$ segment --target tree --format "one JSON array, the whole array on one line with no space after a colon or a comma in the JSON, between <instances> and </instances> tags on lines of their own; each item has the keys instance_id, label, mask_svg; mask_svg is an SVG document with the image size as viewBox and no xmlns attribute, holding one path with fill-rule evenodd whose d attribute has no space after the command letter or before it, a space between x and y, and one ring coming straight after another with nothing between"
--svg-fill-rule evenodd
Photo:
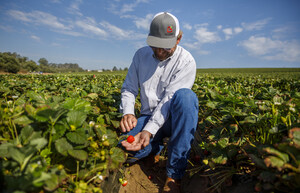
<instances>
[{"instance_id":1,"label":"tree","mask_svg":"<svg viewBox=\"0 0 300 193\"><path fill-rule=\"evenodd\" d=\"M38 68L38 66L34 61L30 60L31 61L27 61L25 65L25 69L31 72L38 71L39 66Z\"/></svg>"},{"instance_id":2,"label":"tree","mask_svg":"<svg viewBox=\"0 0 300 193\"><path fill-rule=\"evenodd\" d=\"M40 70L43 72L53 72L53 70L51 70L51 69L48 62L45 58L40 58L38 62L39 62L40 66Z\"/></svg>"},{"instance_id":3,"label":"tree","mask_svg":"<svg viewBox=\"0 0 300 193\"><path fill-rule=\"evenodd\" d=\"M20 65L18 61L15 56L8 52L4 53L1 53L0 62L0 66L1 70L3 70L10 73L16 73L20 71Z\"/></svg>"},{"instance_id":4,"label":"tree","mask_svg":"<svg viewBox=\"0 0 300 193\"><path fill-rule=\"evenodd\" d=\"M116 66L114 66L112 70L113 71L117 71L118 70Z\"/></svg>"}]
</instances>

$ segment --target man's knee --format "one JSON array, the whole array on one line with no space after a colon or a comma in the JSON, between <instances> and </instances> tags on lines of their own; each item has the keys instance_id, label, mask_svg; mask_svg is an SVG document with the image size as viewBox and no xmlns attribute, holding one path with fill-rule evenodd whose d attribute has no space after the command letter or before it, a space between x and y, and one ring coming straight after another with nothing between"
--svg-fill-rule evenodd
<instances>
[{"instance_id":1,"label":"man's knee","mask_svg":"<svg viewBox=\"0 0 300 193\"><path fill-rule=\"evenodd\" d=\"M172 99L174 103L176 103L188 105L194 105L198 106L198 99L196 94L190 89L186 88L182 88L182 89L177 90L174 94Z\"/></svg>"}]
</instances>

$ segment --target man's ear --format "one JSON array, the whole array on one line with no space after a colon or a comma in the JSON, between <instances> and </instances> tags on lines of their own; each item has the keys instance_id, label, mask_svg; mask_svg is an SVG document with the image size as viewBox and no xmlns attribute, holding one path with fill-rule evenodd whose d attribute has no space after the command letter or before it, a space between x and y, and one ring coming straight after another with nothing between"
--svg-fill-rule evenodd
<instances>
[{"instance_id":1,"label":"man's ear","mask_svg":"<svg viewBox=\"0 0 300 193\"><path fill-rule=\"evenodd\" d=\"M181 35L178 39L177 37L177 40L176 45L178 45L182 37Z\"/></svg>"}]
</instances>

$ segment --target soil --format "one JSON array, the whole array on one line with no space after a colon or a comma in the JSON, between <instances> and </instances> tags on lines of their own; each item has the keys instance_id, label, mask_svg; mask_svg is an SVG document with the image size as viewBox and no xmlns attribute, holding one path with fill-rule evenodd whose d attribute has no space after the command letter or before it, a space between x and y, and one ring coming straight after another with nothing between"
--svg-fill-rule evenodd
<instances>
[{"instance_id":1,"label":"soil","mask_svg":"<svg viewBox=\"0 0 300 193\"><path fill-rule=\"evenodd\" d=\"M130 166L125 168L124 172L125 178L128 180L128 184L125 186L120 185L118 193L161 193L163 188L166 177L165 160L161 161L157 164L153 165L149 164L149 161L145 160L141 160ZM254 189L255 182L253 180L249 179L245 181L234 177L226 181L221 188L211 191L210 187L214 184L212 179L210 177L204 176L199 173L195 174L190 177L187 172L182 180L181 185L181 192L184 193L251 193L255 192Z\"/></svg>"},{"instance_id":2,"label":"soil","mask_svg":"<svg viewBox=\"0 0 300 193\"><path fill-rule=\"evenodd\" d=\"M141 160L125 169L125 177L128 181L128 183L125 187L121 186L118 193L161 193L166 179L166 173L165 166L166 160L160 160L159 163L152 165L148 162L150 161L146 159L145 160ZM209 185L209 181L208 177L202 177L198 175L194 175L191 179L187 176L189 175L185 175L181 183L181 187L183 193L210 193L206 189Z\"/></svg>"}]
</instances>

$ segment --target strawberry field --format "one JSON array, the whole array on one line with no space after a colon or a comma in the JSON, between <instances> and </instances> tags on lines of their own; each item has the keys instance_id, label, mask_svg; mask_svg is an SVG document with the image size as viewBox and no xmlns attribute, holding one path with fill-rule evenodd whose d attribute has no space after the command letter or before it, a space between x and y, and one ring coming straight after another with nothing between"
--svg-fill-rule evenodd
<instances>
[{"instance_id":1,"label":"strawberry field","mask_svg":"<svg viewBox=\"0 0 300 193\"><path fill-rule=\"evenodd\" d=\"M0 161L1 175L0 184L5 192L102 192L103 186L110 182L106 179L114 172L120 173L120 181L126 181L123 177L123 168L127 155L117 145L121 139L119 131L119 123L121 116L118 110L120 102L120 90L126 74L84 74L80 75L55 74L51 75L0 75ZM255 190L259 192L288 192L295 191L300 188L300 116L299 112L300 100L300 73L298 69L292 71L282 72L250 72L246 73L230 72L198 73L193 88L199 99L199 121L196 139L194 143L187 173L191 175L198 174L210 176L215 182L210 188L211 192L220 188L223 184L234 176L249 176L255 180ZM136 115L138 116L140 105L137 97L136 104Z\"/></svg>"}]
</instances>

